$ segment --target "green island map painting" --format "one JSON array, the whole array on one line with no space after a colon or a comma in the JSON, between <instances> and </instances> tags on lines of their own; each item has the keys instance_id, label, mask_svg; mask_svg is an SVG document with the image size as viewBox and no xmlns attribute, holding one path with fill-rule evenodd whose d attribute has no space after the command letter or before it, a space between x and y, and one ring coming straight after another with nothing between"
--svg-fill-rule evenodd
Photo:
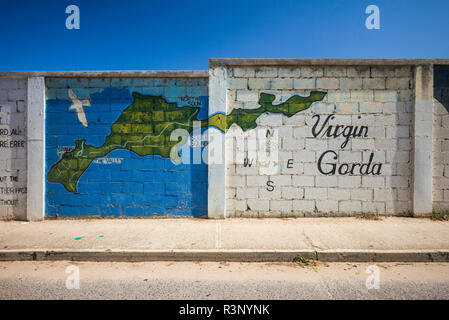
<instances>
[{"instance_id":1,"label":"green island map painting","mask_svg":"<svg viewBox=\"0 0 449 320\"><path fill-rule=\"evenodd\" d=\"M150 155L159 155L165 158L170 157L170 150L180 141L170 141L171 131L178 129L184 129L190 133L195 129L193 123L197 118L200 108L187 106L178 107L176 103L171 103L161 96L145 95L133 91L132 96L133 102L122 112L117 120L112 124L110 133L106 138L104 143L98 147L87 144L85 139L77 140L74 150L64 153L60 160L51 167L47 175L48 182L61 183L68 192L77 192L77 182L92 162L96 159L105 156L114 150L121 149L129 150L141 156ZM319 91L313 91L307 96L294 95L284 102L274 105L275 95L261 92L258 103L260 107L253 109L233 109L230 114L217 113L201 121L201 128L214 127L225 133L234 123L244 131L257 127L256 119L263 113L280 113L288 117L307 109L315 102L321 101L327 93Z\"/></svg>"}]
</instances>

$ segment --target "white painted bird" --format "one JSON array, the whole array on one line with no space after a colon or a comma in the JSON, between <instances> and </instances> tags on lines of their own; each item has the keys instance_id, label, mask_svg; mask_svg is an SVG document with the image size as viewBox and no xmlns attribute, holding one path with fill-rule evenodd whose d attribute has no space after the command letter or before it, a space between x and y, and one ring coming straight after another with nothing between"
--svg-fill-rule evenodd
<instances>
[{"instance_id":1,"label":"white painted bird","mask_svg":"<svg viewBox=\"0 0 449 320\"><path fill-rule=\"evenodd\" d=\"M71 100L72 100L72 104L69 108L69 110L73 110L72 109L76 110L77 115L80 122L83 126L87 128L88 126L87 120L84 111L83 106L91 106L89 97L83 100L80 100L73 91L73 90L69 88L68 90L68 94Z\"/></svg>"}]
</instances>

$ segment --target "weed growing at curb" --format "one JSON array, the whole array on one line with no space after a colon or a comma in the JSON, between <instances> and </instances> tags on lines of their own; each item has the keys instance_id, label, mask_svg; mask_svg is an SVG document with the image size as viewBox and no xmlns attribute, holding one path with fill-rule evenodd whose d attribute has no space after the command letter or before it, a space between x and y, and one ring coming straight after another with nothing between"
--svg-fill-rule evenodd
<instances>
[{"instance_id":1,"label":"weed growing at curb","mask_svg":"<svg viewBox=\"0 0 449 320\"><path fill-rule=\"evenodd\" d=\"M362 214L357 216L357 219L372 220L376 221L380 221L384 219L379 215L376 213L364 213Z\"/></svg>"},{"instance_id":2,"label":"weed growing at curb","mask_svg":"<svg viewBox=\"0 0 449 320\"><path fill-rule=\"evenodd\" d=\"M430 218L431 220L440 221L449 221L449 211L438 211L434 209L433 208Z\"/></svg>"},{"instance_id":3,"label":"weed growing at curb","mask_svg":"<svg viewBox=\"0 0 449 320\"><path fill-rule=\"evenodd\" d=\"M310 266L308 265L316 266L316 264L317 264L315 259L312 254L308 259L300 254L297 254L293 260L294 263L297 263L303 266Z\"/></svg>"}]
</instances>

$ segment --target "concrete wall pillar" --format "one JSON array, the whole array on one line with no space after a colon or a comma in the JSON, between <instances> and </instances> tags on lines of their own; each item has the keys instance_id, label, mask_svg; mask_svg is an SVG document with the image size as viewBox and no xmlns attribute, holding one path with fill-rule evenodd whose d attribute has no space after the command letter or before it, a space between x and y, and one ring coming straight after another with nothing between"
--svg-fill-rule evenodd
<instances>
[{"instance_id":1,"label":"concrete wall pillar","mask_svg":"<svg viewBox=\"0 0 449 320\"><path fill-rule=\"evenodd\" d=\"M27 206L26 219L30 221L44 220L45 178L45 84L44 77L28 77L27 112L27 179L28 183L27 192Z\"/></svg>"},{"instance_id":2,"label":"concrete wall pillar","mask_svg":"<svg viewBox=\"0 0 449 320\"><path fill-rule=\"evenodd\" d=\"M414 144L413 148L414 152L414 167L413 190L413 212L414 216L430 215L432 211L432 180L433 172L432 155L433 133L433 69L431 65L422 65L415 68L415 99L414 122Z\"/></svg>"},{"instance_id":3,"label":"concrete wall pillar","mask_svg":"<svg viewBox=\"0 0 449 320\"><path fill-rule=\"evenodd\" d=\"M209 127L208 132L208 218L224 218L226 210L225 205L225 183L226 179L225 150L225 139L224 134L214 127ZM209 117L217 113L226 113L226 69L221 67L218 67L209 69Z\"/></svg>"}]
</instances>

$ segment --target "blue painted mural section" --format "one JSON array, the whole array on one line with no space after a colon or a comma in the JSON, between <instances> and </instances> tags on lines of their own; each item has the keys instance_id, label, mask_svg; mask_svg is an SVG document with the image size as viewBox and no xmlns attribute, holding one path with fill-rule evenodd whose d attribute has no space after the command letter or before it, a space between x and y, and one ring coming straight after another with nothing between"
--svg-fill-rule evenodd
<instances>
[{"instance_id":1,"label":"blue painted mural section","mask_svg":"<svg viewBox=\"0 0 449 320\"><path fill-rule=\"evenodd\" d=\"M207 202L208 172L206 163L196 164L173 164L170 159L154 155L140 156L128 150L120 149L110 152L107 156L94 160L79 179L77 192L69 192L59 183L46 182L46 215L50 217L72 217L93 216L116 217L124 216L131 217L182 216L199 217L207 215ZM75 141L85 139L87 144L97 147L102 145L111 131L111 126L125 109L133 102L132 91L147 95L160 95L170 102L176 102L178 107L193 106L200 107L199 119L207 118L208 112L207 79L73 79L51 78L46 80L47 87L46 116L46 174L65 152L72 150L75 146ZM73 103L69 96L69 87L80 100L89 98L91 106L83 106L84 112L88 126L84 126L74 110L68 110ZM194 152L204 152L203 145L194 146L187 144L181 150L182 159L191 158Z\"/></svg>"}]
</instances>

